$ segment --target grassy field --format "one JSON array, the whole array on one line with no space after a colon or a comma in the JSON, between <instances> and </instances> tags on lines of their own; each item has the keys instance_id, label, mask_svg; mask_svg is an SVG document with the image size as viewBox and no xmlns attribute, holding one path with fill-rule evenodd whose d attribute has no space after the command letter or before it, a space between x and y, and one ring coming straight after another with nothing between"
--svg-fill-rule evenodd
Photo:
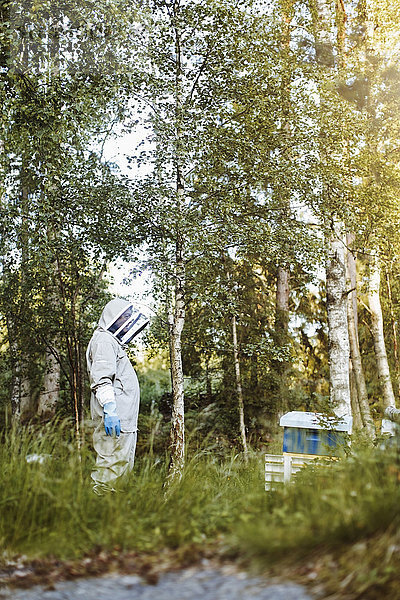
<instances>
[{"instance_id":1,"label":"grassy field","mask_svg":"<svg viewBox=\"0 0 400 600\"><path fill-rule=\"evenodd\" d=\"M287 569L323 581L330 590L341 584L350 598L362 592L363 598L386 597L374 594L386 589L392 598L400 598L396 584L400 558L400 513L399 458L397 450L363 449L326 469L308 467L297 478L296 483L269 493L264 491L263 455L253 453L247 465L239 454L217 458L212 450L198 452L189 458L182 481L164 488L168 462L163 458L139 458L133 473L120 482L117 492L99 498L92 491L89 477L94 453L85 444L80 456L69 436L67 425L59 425L56 431L12 430L4 434L0 446L0 540L4 559L19 553L32 558L78 559L92 552L133 551L155 553L163 549L218 548L218 553L262 569ZM41 455L44 461L27 462L28 455Z\"/></svg>"}]
</instances>

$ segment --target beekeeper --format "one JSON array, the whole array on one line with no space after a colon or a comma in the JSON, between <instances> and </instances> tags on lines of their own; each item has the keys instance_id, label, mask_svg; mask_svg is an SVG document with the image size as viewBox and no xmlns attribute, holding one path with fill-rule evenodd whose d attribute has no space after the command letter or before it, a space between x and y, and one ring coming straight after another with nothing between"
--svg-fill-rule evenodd
<instances>
[{"instance_id":1,"label":"beekeeper","mask_svg":"<svg viewBox=\"0 0 400 600\"><path fill-rule=\"evenodd\" d=\"M91 389L91 416L95 423L93 443L97 455L95 468L91 475L94 482L94 491L98 493L111 489L114 481L133 467L137 440L137 426L140 396L138 379L124 348L145 328L149 322L146 316L136 310L130 302L119 298L114 298L104 308L96 329L88 345L86 356Z\"/></svg>"}]
</instances>

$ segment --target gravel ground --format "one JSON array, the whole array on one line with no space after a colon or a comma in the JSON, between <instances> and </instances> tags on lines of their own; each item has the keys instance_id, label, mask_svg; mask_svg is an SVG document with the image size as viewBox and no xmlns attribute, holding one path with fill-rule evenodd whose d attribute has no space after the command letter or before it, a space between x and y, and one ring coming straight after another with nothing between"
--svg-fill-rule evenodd
<instances>
[{"instance_id":1,"label":"gravel ground","mask_svg":"<svg viewBox=\"0 0 400 600\"><path fill-rule=\"evenodd\" d=\"M0 589L0 599L5 600L140 600L313 600L305 588L299 585L291 583L269 583L261 579L252 577L244 573L231 573L220 570L203 570L187 569L177 573L169 573L162 575L156 585L149 585L137 575L116 575L99 578L88 578L56 583L53 589L46 589L40 586L36 586L27 590L4 588Z\"/></svg>"}]
</instances>

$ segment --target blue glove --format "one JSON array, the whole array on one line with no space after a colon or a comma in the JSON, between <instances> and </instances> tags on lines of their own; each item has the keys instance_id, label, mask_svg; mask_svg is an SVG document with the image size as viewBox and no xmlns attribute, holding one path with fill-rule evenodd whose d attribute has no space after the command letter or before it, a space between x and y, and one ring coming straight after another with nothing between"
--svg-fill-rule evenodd
<instances>
[{"instance_id":1,"label":"blue glove","mask_svg":"<svg viewBox=\"0 0 400 600\"><path fill-rule=\"evenodd\" d=\"M115 430L116 435L118 438L121 432L121 427L120 420L117 414L116 410L116 406L115 402L108 402L103 406L104 416L104 426L106 435L112 436Z\"/></svg>"}]
</instances>

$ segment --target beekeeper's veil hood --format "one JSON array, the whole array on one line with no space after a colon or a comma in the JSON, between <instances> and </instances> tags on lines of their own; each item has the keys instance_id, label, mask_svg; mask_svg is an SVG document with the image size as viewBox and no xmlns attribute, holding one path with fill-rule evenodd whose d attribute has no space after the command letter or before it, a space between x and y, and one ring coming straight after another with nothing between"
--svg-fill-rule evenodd
<instances>
[{"instance_id":1,"label":"beekeeper's veil hood","mask_svg":"<svg viewBox=\"0 0 400 600\"><path fill-rule=\"evenodd\" d=\"M108 302L104 308L98 324L100 328L107 331L115 337L120 344L128 344L148 325L149 321L147 317L136 309L130 302L120 298L116 298Z\"/></svg>"}]
</instances>

